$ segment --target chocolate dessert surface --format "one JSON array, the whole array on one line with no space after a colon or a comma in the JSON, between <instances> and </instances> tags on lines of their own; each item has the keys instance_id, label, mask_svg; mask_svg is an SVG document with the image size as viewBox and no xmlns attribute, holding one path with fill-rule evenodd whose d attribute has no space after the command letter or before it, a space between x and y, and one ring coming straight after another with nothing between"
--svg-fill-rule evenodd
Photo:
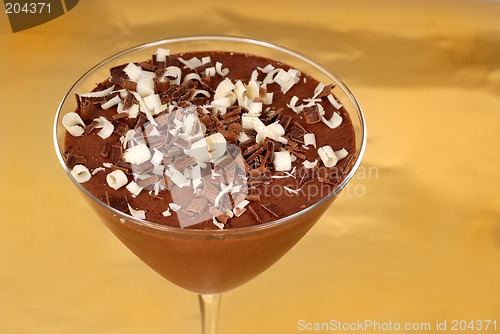
<instances>
[{"instance_id":1,"label":"chocolate dessert surface","mask_svg":"<svg viewBox=\"0 0 500 334\"><path fill-rule=\"evenodd\" d=\"M258 225L288 216L314 204L327 195L345 178L355 160L355 142L353 126L347 112L331 92L333 84L321 82L283 63L253 55L229 52L195 52L170 55L168 50L158 49L151 59L110 68L110 78L105 78L90 92L76 95L77 109L63 117L63 124L67 130L64 156L66 164L77 181L100 200L120 211L151 222L175 227L203 229L227 229Z\"/></svg>"}]
</instances>

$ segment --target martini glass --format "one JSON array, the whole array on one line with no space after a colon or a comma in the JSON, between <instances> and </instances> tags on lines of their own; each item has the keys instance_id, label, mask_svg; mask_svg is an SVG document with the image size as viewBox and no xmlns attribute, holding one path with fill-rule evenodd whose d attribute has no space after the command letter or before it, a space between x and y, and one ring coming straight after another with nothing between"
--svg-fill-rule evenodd
<instances>
[{"instance_id":1,"label":"martini glass","mask_svg":"<svg viewBox=\"0 0 500 334\"><path fill-rule=\"evenodd\" d=\"M244 38L224 36L194 36L162 40L142 45L126 50L100 62L81 77L69 90L60 104L56 115L54 127L54 141L57 155L65 172L82 194L84 198L107 226L131 251L149 266L172 283L198 294L201 313L202 334L217 334L221 294L239 286L265 271L292 248L320 218L353 176L359 165L364 152L366 141L364 117L356 99L344 83L334 75L313 61L298 53L266 42ZM77 109L74 94L92 91L96 83L108 77L110 68L126 63L148 59L159 47L169 49L172 54L184 52L201 51L229 51L252 54L276 60L292 66L322 82L335 84L333 91L349 114L355 131L356 151L348 172L343 181L317 203L287 217L256 226L223 230L208 230L186 229L164 226L139 219L117 210L98 199L83 187L71 174L65 163L63 156L66 131L61 122L64 115Z\"/></svg>"}]
</instances>

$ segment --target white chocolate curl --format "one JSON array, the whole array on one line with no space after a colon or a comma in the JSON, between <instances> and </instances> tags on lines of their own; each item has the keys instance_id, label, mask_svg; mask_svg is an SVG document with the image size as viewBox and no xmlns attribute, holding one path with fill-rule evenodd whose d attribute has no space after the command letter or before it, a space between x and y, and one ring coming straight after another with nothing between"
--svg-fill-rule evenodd
<instances>
[{"instance_id":1,"label":"white chocolate curl","mask_svg":"<svg viewBox=\"0 0 500 334\"><path fill-rule=\"evenodd\" d=\"M112 107L113 106L118 105L121 101L121 99L119 95L117 95L113 97L113 98L102 104L101 103L101 108L104 110L106 110Z\"/></svg>"},{"instance_id":2,"label":"white chocolate curl","mask_svg":"<svg viewBox=\"0 0 500 334\"><path fill-rule=\"evenodd\" d=\"M331 147L332 146L325 146L321 147L318 149L318 153L325 167L332 167L336 165L338 160L338 159L335 153Z\"/></svg>"},{"instance_id":3,"label":"white chocolate curl","mask_svg":"<svg viewBox=\"0 0 500 334\"><path fill-rule=\"evenodd\" d=\"M316 142L315 135L312 133L307 133L309 134L305 134L303 138L304 140L304 145L308 146L309 145L314 145L312 146L316 147Z\"/></svg>"},{"instance_id":4,"label":"white chocolate curl","mask_svg":"<svg viewBox=\"0 0 500 334\"><path fill-rule=\"evenodd\" d=\"M303 164L305 168L310 169L315 168L318 162L318 160L316 159L312 162L311 162L307 160L303 161L303 163L301 164Z\"/></svg>"},{"instance_id":5,"label":"white chocolate curl","mask_svg":"<svg viewBox=\"0 0 500 334\"><path fill-rule=\"evenodd\" d=\"M102 129L98 132L98 136L104 139L108 138L113 132L114 130L114 125L105 118L105 117L102 116L95 120L99 123L98 124L95 128L100 128Z\"/></svg>"},{"instance_id":6,"label":"white chocolate curl","mask_svg":"<svg viewBox=\"0 0 500 334\"><path fill-rule=\"evenodd\" d=\"M144 144L140 144L126 149L123 155L125 160L125 161L135 165L138 165L143 163L151 159L151 153L148 147Z\"/></svg>"},{"instance_id":7,"label":"white chocolate curl","mask_svg":"<svg viewBox=\"0 0 500 334\"><path fill-rule=\"evenodd\" d=\"M341 108L342 108L342 104L339 103L332 94L329 94L327 97L327 98L332 105L333 106L338 110Z\"/></svg>"},{"instance_id":8,"label":"white chocolate curl","mask_svg":"<svg viewBox=\"0 0 500 334\"><path fill-rule=\"evenodd\" d=\"M215 160L221 157L225 154L227 145L226 141L224 137L221 133L217 133L201 139L192 144L189 154L197 160L206 162L210 161Z\"/></svg>"},{"instance_id":9,"label":"white chocolate curl","mask_svg":"<svg viewBox=\"0 0 500 334\"><path fill-rule=\"evenodd\" d=\"M156 60L159 62L165 62L166 60L166 56L169 56L170 52L170 50L169 49L159 48L157 50L156 56Z\"/></svg>"},{"instance_id":10,"label":"white chocolate curl","mask_svg":"<svg viewBox=\"0 0 500 334\"><path fill-rule=\"evenodd\" d=\"M116 190L120 188L128 183L128 180L126 174L121 170L117 169L106 176L106 180L109 186L114 189Z\"/></svg>"},{"instance_id":11,"label":"white chocolate curl","mask_svg":"<svg viewBox=\"0 0 500 334\"><path fill-rule=\"evenodd\" d=\"M292 163L290 153L287 151L281 151L279 152L275 152L274 154L274 158L273 160L276 172L277 171L287 171L291 170L291 167Z\"/></svg>"},{"instance_id":12,"label":"white chocolate curl","mask_svg":"<svg viewBox=\"0 0 500 334\"><path fill-rule=\"evenodd\" d=\"M337 155L338 160L341 160L348 156L348 151L344 148L340 149L342 150L336 151L335 152L336 157Z\"/></svg>"},{"instance_id":13,"label":"white chocolate curl","mask_svg":"<svg viewBox=\"0 0 500 334\"><path fill-rule=\"evenodd\" d=\"M329 128L334 129L341 125L341 124L343 120L341 116L336 112L334 112L331 118L328 120L322 116L322 120Z\"/></svg>"},{"instance_id":14,"label":"white chocolate curl","mask_svg":"<svg viewBox=\"0 0 500 334\"><path fill-rule=\"evenodd\" d=\"M220 62L216 62L215 68L218 75L219 74L221 76L225 76L229 73L229 69L227 68L222 69L222 64Z\"/></svg>"},{"instance_id":15,"label":"white chocolate curl","mask_svg":"<svg viewBox=\"0 0 500 334\"><path fill-rule=\"evenodd\" d=\"M169 208L173 211L175 212L176 211L180 210L182 208L181 205L179 205L175 203L169 203Z\"/></svg>"},{"instance_id":16,"label":"white chocolate curl","mask_svg":"<svg viewBox=\"0 0 500 334\"><path fill-rule=\"evenodd\" d=\"M165 217L171 216L172 215L170 211L170 208L168 208L168 209L162 212L162 215Z\"/></svg>"},{"instance_id":17,"label":"white chocolate curl","mask_svg":"<svg viewBox=\"0 0 500 334\"><path fill-rule=\"evenodd\" d=\"M82 183L86 182L91 179L91 174L88 169L88 168L80 164L76 165L75 165L71 171L72 176L80 183Z\"/></svg>"},{"instance_id":18,"label":"white chocolate curl","mask_svg":"<svg viewBox=\"0 0 500 334\"><path fill-rule=\"evenodd\" d=\"M139 186L136 182L132 181L126 186L126 187L128 191L132 194L133 197L136 197L143 189L143 187Z\"/></svg>"},{"instance_id":19,"label":"white chocolate curl","mask_svg":"<svg viewBox=\"0 0 500 334\"><path fill-rule=\"evenodd\" d=\"M234 207L233 210L234 215L237 217L241 216L246 210L246 208L245 208L250 202L247 200L243 200Z\"/></svg>"},{"instance_id":20,"label":"white chocolate curl","mask_svg":"<svg viewBox=\"0 0 500 334\"><path fill-rule=\"evenodd\" d=\"M78 114L74 112L70 112L63 117L62 122L63 125L70 134L75 137L81 136L84 132L83 126L85 126L85 124Z\"/></svg>"}]
</instances>

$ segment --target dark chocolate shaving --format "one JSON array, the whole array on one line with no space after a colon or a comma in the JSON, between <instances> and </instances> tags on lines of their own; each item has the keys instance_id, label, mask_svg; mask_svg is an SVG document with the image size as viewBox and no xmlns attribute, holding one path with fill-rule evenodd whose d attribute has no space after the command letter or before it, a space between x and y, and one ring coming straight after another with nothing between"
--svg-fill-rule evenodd
<instances>
[{"instance_id":1,"label":"dark chocolate shaving","mask_svg":"<svg viewBox=\"0 0 500 334\"><path fill-rule=\"evenodd\" d=\"M209 209L209 213L214 217L220 222L224 224L226 224L228 221L230 217L227 214L220 211L214 207L211 206Z\"/></svg>"},{"instance_id":2,"label":"dark chocolate shaving","mask_svg":"<svg viewBox=\"0 0 500 334\"><path fill-rule=\"evenodd\" d=\"M204 105L208 103L208 97L201 95L203 96L196 96L191 99L192 103L196 105Z\"/></svg>"},{"instance_id":3,"label":"dark chocolate shaving","mask_svg":"<svg viewBox=\"0 0 500 334\"><path fill-rule=\"evenodd\" d=\"M125 134L129 129L128 125L122 122L118 121L114 121L113 123L114 127L114 133L116 133L121 136Z\"/></svg>"},{"instance_id":4,"label":"dark chocolate shaving","mask_svg":"<svg viewBox=\"0 0 500 334\"><path fill-rule=\"evenodd\" d=\"M154 169L154 165L149 161L144 162L144 163L137 165L134 166L133 171L136 174L147 174L153 171Z\"/></svg>"},{"instance_id":5,"label":"dark chocolate shaving","mask_svg":"<svg viewBox=\"0 0 500 334\"><path fill-rule=\"evenodd\" d=\"M292 120L292 117L290 116L282 116L279 121L279 124L284 128L285 132L287 131Z\"/></svg>"},{"instance_id":6,"label":"dark chocolate shaving","mask_svg":"<svg viewBox=\"0 0 500 334\"><path fill-rule=\"evenodd\" d=\"M264 149L261 147L260 147L250 155L246 157L245 158L248 164L252 163L262 152L263 154Z\"/></svg>"},{"instance_id":7,"label":"dark chocolate shaving","mask_svg":"<svg viewBox=\"0 0 500 334\"><path fill-rule=\"evenodd\" d=\"M283 212L282 212L274 205L270 203L260 203L261 206L267 211L277 218L281 216L284 216Z\"/></svg>"},{"instance_id":8,"label":"dark chocolate shaving","mask_svg":"<svg viewBox=\"0 0 500 334\"><path fill-rule=\"evenodd\" d=\"M232 106L227 108L227 112L223 115L223 119L226 119L231 118L235 116L241 116L242 108L239 106Z\"/></svg>"},{"instance_id":9,"label":"dark chocolate shaving","mask_svg":"<svg viewBox=\"0 0 500 334\"><path fill-rule=\"evenodd\" d=\"M116 164L120 161L123 161L123 148L121 145L113 144L115 145L111 145L109 156L111 160L114 164Z\"/></svg>"},{"instance_id":10,"label":"dark chocolate shaving","mask_svg":"<svg viewBox=\"0 0 500 334\"><path fill-rule=\"evenodd\" d=\"M196 160L193 158L189 156L182 156L174 160L173 165L175 169L181 172L182 172L189 166L196 164Z\"/></svg>"},{"instance_id":11,"label":"dark chocolate shaving","mask_svg":"<svg viewBox=\"0 0 500 334\"><path fill-rule=\"evenodd\" d=\"M154 77L153 79L154 85L154 91L156 94L160 94L160 95L167 91L171 86L169 80L161 81L158 77Z\"/></svg>"},{"instance_id":12,"label":"dark chocolate shaving","mask_svg":"<svg viewBox=\"0 0 500 334\"><path fill-rule=\"evenodd\" d=\"M111 142L105 142L102 147L100 154L102 157L107 158L109 156L111 149Z\"/></svg>"},{"instance_id":13,"label":"dark chocolate shaving","mask_svg":"<svg viewBox=\"0 0 500 334\"><path fill-rule=\"evenodd\" d=\"M165 68L171 66L175 66L180 68L182 65L182 64L178 59L178 57L174 56L166 56L165 67Z\"/></svg>"},{"instance_id":14,"label":"dark chocolate shaving","mask_svg":"<svg viewBox=\"0 0 500 334\"><path fill-rule=\"evenodd\" d=\"M260 166L260 167L252 169L248 172L251 180L270 180L271 178L271 171L267 168L263 166Z\"/></svg>"},{"instance_id":15,"label":"dark chocolate shaving","mask_svg":"<svg viewBox=\"0 0 500 334\"><path fill-rule=\"evenodd\" d=\"M262 220L255 211L252 206L248 205L247 207L249 212L250 212L257 222L260 223L262 222Z\"/></svg>"},{"instance_id":16,"label":"dark chocolate shaving","mask_svg":"<svg viewBox=\"0 0 500 334\"><path fill-rule=\"evenodd\" d=\"M85 99L82 99L80 103L80 107L79 112L80 112L80 116L84 122L86 122L90 120L92 115L92 106L91 102Z\"/></svg>"},{"instance_id":17,"label":"dark chocolate shaving","mask_svg":"<svg viewBox=\"0 0 500 334\"><path fill-rule=\"evenodd\" d=\"M131 106L137 101L134 96L129 90L127 93L126 99L125 97L123 108L126 109L124 110L130 109Z\"/></svg>"},{"instance_id":18,"label":"dark chocolate shaving","mask_svg":"<svg viewBox=\"0 0 500 334\"><path fill-rule=\"evenodd\" d=\"M72 169L75 165L82 164L80 165L85 165L87 162L86 158L84 156L78 155L72 153L68 153L66 157L66 164L69 169Z\"/></svg>"},{"instance_id":19,"label":"dark chocolate shaving","mask_svg":"<svg viewBox=\"0 0 500 334\"><path fill-rule=\"evenodd\" d=\"M205 198L214 204L215 203L215 199L219 193L219 189L214 185L203 178L202 179L203 187L201 190L199 195Z\"/></svg>"},{"instance_id":20,"label":"dark chocolate shaving","mask_svg":"<svg viewBox=\"0 0 500 334\"><path fill-rule=\"evenodd\" d=\"M231 124L230 124L227 130L223 128L225 127L220 126L219 128L219 132L223 135L226 140L227 141L233 143L237 143L237 139L240 132L241 132L242 126L240 123L233 123Z\"/></svg>"},{"instance_id":21,"label":"dark chocolate shaving","mask_svg":"<svg viewBox=\"0 0 500 334\"><path fill-rule=\"evenodd\" d=\"M333 185L337 185L336 179L332 179L318 176L318 178L317 178L319 182L328 184Z\"/></svg>"},{"instance_id":22,"label":"dark chocolate shaving","mask_svg":"<svg viewBox=\"0 0 500 334\"><path fill-rule=\"evenodd\" d=\"M243 152L243 156L246 158L250 156L260 149L262 149L261 145L257 144L254 144L246 148ZM241 146L240 147L241 149Z\"/></svg>"},{"instance_id":23,"label":"dark chocolate shaving","mask_svg":"<svg viewBox=\"0 0 500 334\"><path fill-rule=\"evenodd\" d=\"M293 121L293 123L295 126L296 127L303 131L304 133L304 134L309 132L300 124L295 121Z\"/></svg>"},{"instance_id":24,"label":"dark chocolate shaving","mask_svg":"<svg viewBox=\"0 0 500 334\"><path fill-rule=\"evenodd\" d=\"M84 134L87 135L93 131L99 124L99 122L98 121L94 119L90 124L85 126L84 129Z\"/></svg>"},{"instance_id":25,"label":"dark chocolate shaving","mask_svg":"<svg viewBox=\"0 0 500 334\"><path fill-rule=\"evenodd\" d=\"M183 149L189 149L191 142L184 137L185 136L176 135L173 140L173 144Z\"/></svg>"},{"instance_id":26,"label":"dark chocolate shaving","mask_svg":"<svg viewBox=\"0 0 500 334\"><path fill-rule=\"evenodd\" d=\"M128 118L128 114L124 112L121 113L113 114L111 117L114 121L125 118Z\"/></svg>"},{"instance_id":27,"label":"dark chocolate shaving","mask_svg":"<svg viewBox=\"0 0 500 334\"><path fill-rule=\"evenodd\" d=\"M106 190L105 195L105 202L110 206L118 210L126 213L129 211L128 208L128 204L127 200L125 196L109 196L108 192Z\"/></svg>"},{"instance_id":28,"label":"dark chocolate shaving","mask_svg":"<svg viewBox=\"0 0 500 334\"><path fill-rule=\"evenodd\" d=\"M301 140L306 132L301 127L293 126L287 134L287 138L288 136L291 140L298 141L296 140Z\"/></svg>"},{"instance_id":29,"label":"dark chocolate shaving","mask_svg":"<svg viewBox=\"0 0 500 334\"><path fill-rule=\"evenodd\" d=\"M143 179L138 179L136 182L140 187L145 188L149 187L153 185L160 179L159 176L155 175L153 175Z\"/></svg>"},{"instance_id":30,"label":"dark chocolate shaving","mask_svg":"<svg viewBox=\"0 0 500 334\"><path fill-rule=\"evenodd\" d=\"M137 115L137 120L135 126L134 125L134 130L138 130L139 129L146 123L147 119L147 118L143 113L139 113L138 117Z\"/></svg>"},{"instance_id":31,"label":"dark chocolate shaving","mask_svg":"<svg viewBox=\"0 0 500 334\"><path fill-rule=\"evenodd\" d=\"M118 161L117 163L112 165L112 168L122 170L125 174L130 175L132 174L132 168L131 164L124 161Z\"/></svg>"},{"instance_id":32,"label":"dark chocolate shaving","mask_svg":"<svg viewBox=\"0 0 500 334\"><path fill-rule=\"evenodd\" d=\"M277 119L278 115L281 115L284 109L282 108L278 108L280 109L272 109L267 112L265 117L266 117L264 121L265 124L269 124L273 122L272 121Z\"/></svg>"},{"instance_id":33,"label":"dark chocolate shaving","mask_svg":"<svg viewBox=\"0 0 500 334\"><path fill-rule=\"evenodd\" d=\"M227 125L232 123L241 122L241 116L237 115L235 115L231 117L223 117L222 123L223 125Z\"/></svg>"},{"instance_id":34,"label":"dark chocolate shaving","mask_svg":"<svg viewBox=\"0 0 500 334\"><path fill-rule=\"evenodd\" d=\"M140 62L139 65L143 70L148 71L154 72L155 70L155 66L152 61L142 61L144 62Z\"/></svg>"},{"instance_id":35,"label":"dark chocolate shaving","mask_svg":"<svg viewBox=\"0 0 500 334\"><path fill-rule=\"evenodd\" d=\"M187 212L202 214L202 213L205 209L207 207L208 203L207 199L203 198L196 198L192 200L191 201L185 210Z\"/></svg>"},{"instance_id":36,"label":"dark chocolate shaving","mask_svg":"<svg viewBox=\"0 0 500 334\"><path fill-rule=\"evenodd\" d=\"M195 68L194 69L195 72L201 75L201 74L205 74L204 73L207 68L213 67L212 63L211 62L207 62L207 63L201 65Z\"/></svg>"},{"instance_id":37,"label":"dark chocolate shaving","mask_svg":"<svg viewBox=\"0 0 500 334\"><path fill-rule=\"evenodd\" d=\"M110 82L121 85L124 80L128 80L129 78L127 74L126 74L123 69L129 64L124 64L111 68L110 71Z\"/></svg>"},{"instance_id":38,"label":"dark chocolate shaving","mask_svg":"<svg viewBox=\"0 0 500 334\"><path fill-rule=\"evenodd\" d=\"M121 84L122 88L123 88L129 91L136 91L137 89L137 83L131 80L127 79L124 79Z\"/></svg>"},{"instance_id":39,"label":"dark chocolate shaving","mask_svg":"<svg viewBox=\"0 0 500 334\"><path fill-rule=\"evenodd\" d=\"M301 167L297 172L297 179L300 185L307 184L311 182L315 179L315 173L316 175L315 169L308 169L304 167Z\"/></svg>"},{"instance_id":40,"label":"dark chocolate shaving","mask_svg":"<svg viewBox=\"0 0 500 334\"><path fill-rule=\"evenodd\" d=\"M333 84L329 84L324 87L322 91L317 97L319 98L326 97L331 94L331 90L333 89L335 85Z\"/></svg>"},{"instance_id":41,"label":"dark chocolate shaving","mask_svg":"<svg viewBox=\"0 0 500 334\"><path fill-rule=\"evenodd\" d=\"M81 104L80 96L76 93L75 92L75 97L77 105L77 112L80 112Z\"/></svg>"},{"instance_id":42,"label":"dark chocolate shaving","mask_svg":"<svg viewBox=\"0 0 500 334\"><path fill-rule=\"evenodd\" d=\"M304 160L308 157L304 154L296 151L293 151L293 155L297 157L299 159Z\"/></svg>"},{"instance_id":43,"label":"dark chocolate shaving","mask_svg":"<svg viewBox=\"0 0 500 334\"><path fill-rule=\"evenodd\" d=\"M230 219L229 215L228 215L225 213L222 214L217 216L216 217L217 220L225 225L226 225L229 219Z\"/></svg>"},{"instance_id":44,"label":"dark chocolate shaving","mask_svg":"<svg viewBox=\"0 0 500 334\"><path fill-rule=\"evenodd\" d=\"M343 173L342 173L344 176L348 174L349 172L353 167L356 161L356 157L357 158L356 154L350 154L350 156L347 160L343 169Z\"/></svg>"},{"instance_id":45,"label":"dark chocolate shaving","mask_svg":"<svg viewBox=\"0 0 500 334\"><path fill-rule=\"evenodd\" d=\"M304 107L302 112L303 112L304 117L307 124L312 124L317 123L321 121L321 117L318 105L314 104L313 106L308 107Z\"/></svg>"}]
</instances>

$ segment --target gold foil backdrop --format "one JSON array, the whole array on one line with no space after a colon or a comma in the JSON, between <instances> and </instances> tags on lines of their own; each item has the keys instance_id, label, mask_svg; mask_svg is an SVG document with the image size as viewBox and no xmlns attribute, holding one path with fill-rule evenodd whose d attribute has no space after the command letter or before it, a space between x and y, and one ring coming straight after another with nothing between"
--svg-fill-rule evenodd
<instances>
[{"instance_id":1,"label":"gold foil backdrop","mask_svg":"<svg viewBox=\"0 0 500 334\"><path fill-rule=\"evenodd\" d=\"M282 260L255 280L223 296L220 333L334 333L339 329L313 330L316 323L338 324L371 321L375 326L351 330L358 333L390 332L376 327L393 323L431 323L432 329L413 332L452 333L454 320L495 320L500 331L500 153L500 1L360 1L261 1L243 2L103 1L85 0L56 20L13 34L6 14L0 13L1 118L0 163L0 333L196 333L199 329L196 296L170 284L140 262L97 219L59 167L52 144L52 123L58 104L72 83L89 68L107 56L137 44L170 37L201 34L225 34L263 39L300 51L339 75L358 97L367 118L368 144L365 158L357 176L311 232ZM468 333L486 332L476 327Z\"/></svg>"}]
</instances>

